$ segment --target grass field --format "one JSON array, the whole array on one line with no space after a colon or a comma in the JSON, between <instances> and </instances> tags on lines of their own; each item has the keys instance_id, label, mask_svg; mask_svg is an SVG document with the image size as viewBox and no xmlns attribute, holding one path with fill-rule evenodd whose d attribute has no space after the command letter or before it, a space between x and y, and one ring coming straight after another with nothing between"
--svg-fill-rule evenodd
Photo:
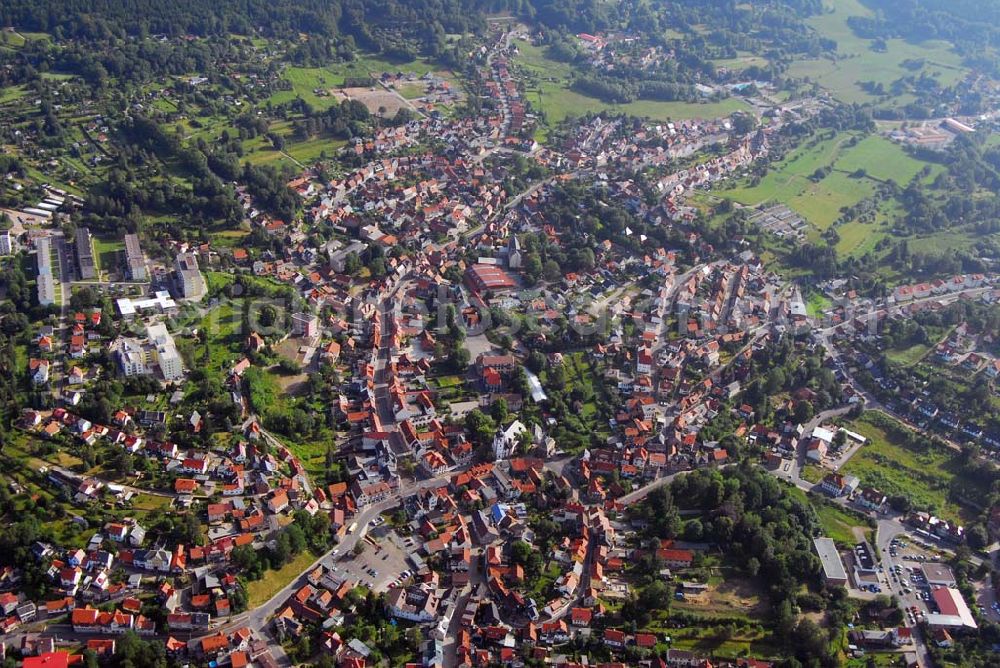
<instances>
[{"instance_id":1,"label":"grass field","mask_svg":"<svg viewBox=\"0 0 1000 668\"><path fill-rule=\"evenodd\" d=\"M210 294L215 293L220 290L224 289L230 285L235 281L235 275L223 272L209 271L204 273L207 289Z\"/></svg>"},{"instance_id":2,"label":"grass field","mask_svg":"<svg viewBox=\"0 0 1000 668\"><path fill-rule=\"evenodd\" d=\"M886 50L882 52L873 51L871 41L858 37L847 24L849 16L871 16L871 12L858 0L833 0L827 3L825 13L808 21L820 34L837 42L837 57L803 60L792 63L787 75L794 77L806 77L826 88L840 101L850 103L878 102L878 98L865 91L860 84L869 81L882 84L887 90L893 82L905 76L919 76L924 73L935 78L943 85L949 85L959 80L966 72L959 57L946 42L932 41L916 44L897 39L888 40ZM904 94L889 100L891 106L902 105L914 100L912 95ZM902 64L907 60L922 61L922 66L909 69Z\"/></svg>"},{"instance_id":3,"label":"grass field","mask_svg":"<svg viewBox=\"0 0 1000 668\"><path fill-rule=\"evenodd\" d=\"M835 171L816 183L810 183L802 192L786 201L789 207L798 212L819 231L827 230L840 216L842 208L851 206L874 194L875 187L871 180L863 178L853 178L839 171Z\"/></svg>"},{"instance_id":4,"label":"grass field","mask_svg":"<svg viewBox=\"0 0 1000 668\"><path fill-rule=\"evenodd\" d=\"M863 169L868 177L883 181L892 180L902 186L908 184L920 171L927 164L908 155L901 146L879 135L872 135L863 139L853 146L846 149L836 162L835 169L849 174Z\"/></svg>"},{"instance_id":5,"label":"grass field","mask_svg":"<svg viewBox=\"0 0 1000 668\"><path fill-rule=\"evenodd\" d=\"M864 530L871 529L863 521L851 514L835 506L821 501L812 503L820 521L824 535L833 539L841 547L851 547L858 541L853 530L859 527Z\"/></svg>"},{"instance_id":6,"label":"grass field","mask_svg":"<svg viewBox=\"0 0 1000 668\"><path fill-rule=\"evenodd\" d=\"M820 317L828 309L832 308L832 301L820 292L814 292L808 296L806 304L808 313L811 317Z\"/></svg>"},{"instance_id":7,"label":"grass field","mask_svg":"<svg viewBox=\"0 0 1000 668\"><path fill-rule=\"evenodd\" d=\"M346 77L365 77L383 72L412 72L420 76L435 69L433 65L422 59L398 63L375 57L366 56L347 63L340 63L320 68L288 67L284 73L284 78L291 83L293 89L274 93L268 100L274 104L283 104L300 97L317 109L325 109L335 105L336 101L333 96L316 94L316 90L327 90L343 86Z\"/></svg>"},{"instance_id":8,"label":"grass field","mask_svg":"<svg viewBox=\"0 0 1000 668\"><path fill-rule=\"evenodd\" d=\"M0 46L12 49L19 49L24 46L30 41L46 40L50 39L49 35L45 33L25 32L17 31L13 29L4 29L0 31Z\"/></svg>"},{"instance_id":9,"label":"grass field","mask_svg":"<svg viewBox=\"0 0 1000 668\"><path fill-rule=\"evenodd\" d=\"M867 252L874 250L876 243L886 233L881 225L869 224L858 221L852 221L839 227L837 231L840 239L835 247L839 255L847 255L860 256Z\"/></svg>"},{"instance_id":10,"label":"grass field","mask_svg":"<svg viewBox=\"0 0 1000 668\"><path fill-rule=\"evenodd\" d=\"M108 272L117 270L118 264L118 254L124 250L124 239L105 238L94 236L93 241L95 258L98 270Z\"/></svg>"},{"instance_id":11,"label":"grass field","mask_svg":"<svg viewBox=\"0 0 1000 668\"><path fill-rule=\"evenodd\" d=\"M299 163L310 163L319 160L324 152L331 157L348 142L327 137L318 137L302 141L296 139L291 121L272 122L268 130L281 136L285 139L284 151L275 150L269 140L264 134L242 143L246 152L244 160L256 165L275 163L283 163L299 170Z\"/></svg>"},{"instance_id":12,"label":"grass field","mask_svg":"<svg viewBox=\"0 0 1000 668\"><path fill-rule=\"evenodd\" d=\"M328 469L326 465L326 454L331 442L319 442L312 440L300 443L283 437L283 441L294 455L298 458L309 475L314 479L322 480Z\"/></svg>"},{"instance_id":13,"label":"grass field","mask_svg":"<svg viewBox=\"0 0 1000 668\"><path fill-rule=\"evenodd\" d=\"M250 233L246 230L223 230L225 231L214 232L210 234L212 244L213 248L217 248L221 247L228 248L238 247L242 245Z\"/></svg>"},{"instance_id":14,"label":"grass field","mask_svg":"<svg viewBox=\"0 0 1000 668\"><path fill-rule=\"evenodd\" d=\"M853 205L874 192L874 183L868 178L853 178L840 171L834 171L815 183L809 177L818 169L835 166L848 150L847 144L851 135L843 134L808 143L791 152L766 175L757 186L718 191L719 195L747 205L755 206L765 202L782 202L799 213L816 228L822 230L830 226L839 215L841 207Z\"/></svg>"},{"instance_id":15,"label":"grass field","mask_svg":"<svg viewBox=\"0 0 1000 668\"><path fill-rule=\"evenodd\" d=\"M753 578L747 578L738 570L729 566L710 569L712 574L706 583L709 587L705 592L672 604L675 609L691 612L727 614L737 610L751 617L766 613L767 607L766 603L767 597L759 581Z\"/></svg>"},{"instance_id":16,"label":"grass field","mask_svg":"<svg viewBox=\"0 0 1000 668\"><path fill-rule=\"evenodd\" d=\"M422 97L426 94L427 85L423 83L416 82L399 85L396 88L397 92L405 98L409 100L417 99Z\"/></svg>"},{"instance_id":17,"label":"grass field","mask_svg":"<svg viewBox=\"0 0 1000 668\"><path fill-rule=\"evenodd\" d=\"M858 450L854 456L842 467L841 472L858 476L862 485L876 487L890 496L898 494L908 496L917 509L925 509L949 520L965 522L971 518L967 510L948 498L949 492L959 470L958 455L950 450L932 447L928 442L921 450L908 448L872 421L871 414L867 414L847 424L847 428L858 432L869 438L870 442Z\"/></svg>"},{"instance_id":18,"label":"grass field","mask_svg":"<svg viewBox=\"0 0 1000 668\"><path fill-rule=\"evenodd\" d=\"M916 344L912 346L904 349L891 349L886 351L886 356L893 362L906 366L911 366L921 360L931 349L929 346L922 344Z\"/></svg>"},{"instance_id":19,"label":"grass field","mask_svg":"<svg viewBox=\"0 0 1000 668\"><path fill-rule=\"evenodd\" d=\"M132 499L132 508L145 511L166 510L170 508L172 501L171 497L146 494L140 494Z\"/></svg>"},{"instance_id":20,"label":"grass field","mask_svg":"<svg viewBox=\"0 0 1000 668\"><path fill-rule=\"evenodd\" d=\"M24 46L26 42L24 36L19 33L12 31L2 30L4 31L0 31L0 45L7 46L13 48L19 48Z\"/></svg>"},{"instance_id":21,"label":"grass field","mask_svg":"<svg viewBox=\"0 0 1000 668\"><path fill-rule=\"evenodd\" d=\"M725 67L731 70L741 71L746 68L753 66L766 67L769 62L767 58L746 52L738 52L737 57L733 58L716 59L712 60L713 64L718 67Z\"/></svg>"},{"instance_id":22,"label":"grass field","mask_svg":"<svg viewBox=\"0 0 1000 668\"><path fill-rule=\"evenodd\" d=\"M223 303L212 310L202 318L185 324L198 331L206 340L204 344L196 342L193 338L176 336L175 341L189 368L200 368L212 373L221 373L237 360L242 350L242 322L241 313L235 310L232 303Z\"/></svg>"},{"instance_id":23,"label":"grass field","mask_svg":"<svg viewBox=\"0 0 1000 668\"><path fill-rule=\"evenodd\" d=\"M0 104L3 104L21 99L23 97L27 94L27 89L22 84L17 86L10 86L0 89Z\"/></svg>"},{"instance_id":24,"label":"grass field","mask_svg":"<svg viewBox=\"0 0 1000 668\"><path fill-rule=\"evenodd\" d=\"M551 587L561 575L562 571L558 563L549 561L534 582L528 591L537 600L545 600L549 595Z\"/></svg>"},{"instance_id":25,"label":"grass field","mask_svg":"<svg viewBox=\"0 0 1000 668\"><path fill-rule=\"evenodd\" d=\"M800 477L810 483L816 484L822 481L823 477L827 474L827 470L816 464L806 463L800 470Z\"/></svg>"},{"instance_id":26,"label":"grass field","mask_svg":"<svg viewBox=\"0 0 1000 668\"><path fill-rule=\"evenodd\" d=\"M328 138L318 138L305 141L286 144L285 153L297 160L304 163L314 162L320 159L324 154L328 157L332 157L336 152L347 143L345 140L336 140Z\"/></svg>"},{"instance_id":27,"label":"grass field","mask_svg":"<svg viewBox=\"0 0 1000 668\"><path fill-rule=\"evenodd\" d=\"M283 392L276 376L269 372L258 367L253 367L244 373L244 382L247 388L248 398L254 410L261 415L270 410L286 410L286 396Z\"/></svg>"},{"instance_id":28,"label":"grass field","mask_svg":"<svg viewBox=\"0 0 1000 668\"><path fill-rule=\"evenodd\" d=\"M265 603L278 592L302 574L317 558L307 550L301 553L294 559L280 569L267 571L261 579L247 583L248 608L253 609Z\"/></svg>"},{"instance_id":29,"label":"grass field","mask_svg":"<svg viewBox=\"0 0 1000 668\"><path fill-rule=\"evenodd\" d=\"M152 102L152 106L157 109L164 112L169 113L177 112L179 107L171 100L164 98L157 98Z\"/></svg>"},{"instance_id":30,"label":"grass field","mask_svg":"<svg viewBox=\"0 0 1000 668\"><path fill-rule=\"evenodd\" d=\"M899 146L880 136L874 135L863 137L849 132L809 141L792 151L754 187L745 185L727 190L718 190L719 195L747 205L755 206L767 202L782 202L797 212L814 227L810 236L815 239L841 216L841 210L875 194L879 182L890 179L905 187L927 164L910 156ZM837 251L844 254L860 255L873 249L877 241L885 234L898 207L894 201L884 201L876 223L871 224L853 221L838 228ZM830 169L818 182L811 178L820 169Z\"/></svg>"},{"instance_id":31,"label":"grass field","mask_svg":"<svg viewBox=\"0 0 1000 668\"><path fill-rule=\"evenodd\" d=\"M281 152L273 149L268 146L257 149L247 153L244 158L244 161L254 165L272 164L279 169L286 165L296 170L300 169L295 160Z\"/></svg>"},{"instance_id":32,"label":"grass field","mask_svg":"<svg viewBox=\"0 0 1000 668\"><path fill-rule=\"evenodd\" d=\"M595 400L585 401L579 415L596 432L602 433L606 431L606 427L598 417L596 399L606 392L599 376L584 353L576 352L564 355L564 370L567 384L581 387L594 392Z\"/></svg>"},{"instance_id":33,"label":"grass field","mask_svg":"<svg viewBox=\"0 0 1000 668\"><path fill-rule=\"evenodd\" d=\"M929 235L912 237L909 241L911 252L939 253L944 248L951 250L966 250L976 243L977 238L968 231L960 230L943 230Z\"/></svg>"},{"instance_id":34,"label":"grass field","mask_svg":"<svg viewBox=\"0 0 1000 668\"><path fill-rule=\"evenodd\" d=\"M700 655L710 655L719 657L772 656L776 653L776 647L769 635L763 628L757 627L732 634L727 633L720 624L704 628L687 628L679 630L663 629L673 640L671 647L695 652Z\"/></svg>"},{"instance_id":35,"label":"grass field","mask_svg":"<svg viewBox=\"0 0 1000 668\"><path fill-rule=\"evenodd\" d=\"M546 122L551 126L560 122L570 115L576 116L609 110L657 120L697 118L715 118L729 115L736 111L750 109L743 101L737 98L730 98L717 102L695 103L640 100L626 104L614 105L570 90L573 74L572 65L548 58L543 49L526 41L517 41L516 45L520 52L515 60L535 81L527 85L526 97L533 106L544 114Z\"/></svg>"}]
</instances>

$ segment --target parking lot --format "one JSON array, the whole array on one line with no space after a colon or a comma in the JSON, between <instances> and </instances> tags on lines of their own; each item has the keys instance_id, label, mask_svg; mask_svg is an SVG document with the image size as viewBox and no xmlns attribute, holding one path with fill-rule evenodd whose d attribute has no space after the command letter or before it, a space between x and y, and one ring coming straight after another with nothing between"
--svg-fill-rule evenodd
<instances>
[{"instance_id":1,"label":"parking lot","mask_svg":"<svg viewBox=\"0 0 1000 668\"><path fill-rule=\"evenodd\" d=\"M981 613L988 619L995 622L1000 622L1000 602L998 602L996 592L987 578L981 585L976 587L977 592L976 603Z\"/></svg>"},{"instance_id":2,"label":"parking lot","mask_svg":"<svg viewBox=\"0 0 1000 668\"><path fill-rule=\"evenodd\" d=\"M334 555L328 564L336 574L354 581L376 592L383 592L399 582L399 577L403 572L412 573L413 568L407 559L408 548L406 542L378 518L374 525L370 525L367 534L360 544L364 545L363 553L357 555L352 552Z\"/></svg>"},{"instance_id":3,"label":"parking lot","mask_svg":"<svg viewBox=\"0 0 1000 668\"><path fill-rule=\"evenodd\" d=\"M890 584L890 592L899 598L909 623L913 624L920 621L927 612L935 612L935 604L931 595L932 586L954 586L953 577L949 568L941 563L944 559L932 546L905 534L899 536L890 542L888 553L885 557ZM929 573L932 581L928 580Z\"/></svg>"}]
</instances>

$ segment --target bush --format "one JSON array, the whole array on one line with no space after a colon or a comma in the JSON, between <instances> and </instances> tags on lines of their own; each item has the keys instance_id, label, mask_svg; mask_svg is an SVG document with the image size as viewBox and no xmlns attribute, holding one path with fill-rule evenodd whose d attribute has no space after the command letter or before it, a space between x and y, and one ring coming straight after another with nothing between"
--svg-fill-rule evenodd
<instances>
[{"instance_id":1,"label":"bush","mask_svg":"<svg viewBox=\"0 0 1000 668\"><path fill-rule=\"evenodd\" d=\"M302 373L302 366L296 361L285 359L281 359L277 365L277 371L282 375L290 376L291 375L297 375Z\"/></svg>"}]
</instances>

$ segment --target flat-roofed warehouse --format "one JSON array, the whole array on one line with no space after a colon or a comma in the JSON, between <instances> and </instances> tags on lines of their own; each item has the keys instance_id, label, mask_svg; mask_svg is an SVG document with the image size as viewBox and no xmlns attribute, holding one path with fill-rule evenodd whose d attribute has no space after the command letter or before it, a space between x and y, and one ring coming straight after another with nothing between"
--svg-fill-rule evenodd
<instances>
[{"instance_id":1,"label":"flat-roofed warehouse","mask_svg":"<svg viewBox=\"0 0 1000 668\"><path fill-rule=\"evenodd\" d=\"M826 582L830 584L847 586L847 574L841 558L834 541L830 538L826 537L819 537L814 539L814 546L821 561Z\"/></svg>"},{"instance_id":2,"label":"flat-roofed warehouse","mask_svg":"<svg viewBox=\"0 0 1000 668\"><path fill-rule=\"evenodd\" d=\"M956 586L956 579L953 572L950 567L944 564L927 562L921 565L920 569L928 584L932 587L939 587L952 588Z\"/></svg>"}]
</instances>

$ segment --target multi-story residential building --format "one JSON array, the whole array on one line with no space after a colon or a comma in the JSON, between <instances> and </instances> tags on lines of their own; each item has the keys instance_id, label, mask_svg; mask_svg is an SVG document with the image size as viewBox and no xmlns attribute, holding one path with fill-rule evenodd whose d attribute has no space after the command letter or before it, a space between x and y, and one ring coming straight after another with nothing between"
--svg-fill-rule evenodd
<instances>
[{"instance_id":1,"label":"multi-story residential building","mask_svg":"<svg viewBox=\"0 0 1000 668\"><path fill-rule=\"evenodd\" d=\"M51 249L50 240L44 236L35 241L36 252L37 280L37 292L39 304L45 306L55 304L55 281L52 273L51 262Z\"/></svg>"},{"instance_id":2,"label":"multi-story residential building","mask_svg":"<svg viewBox=\"0 0 1000 668\"><path fill-rule=\"evenodd\" d=\"M164 379L171 381L183 379L183 371L182 360L173 340L164 323L157 323L148 326L147 331L152 359L158 364Z\"/></svg>"},{"instance_id":3,"label":"multi-story residential building","mask_svg":"<svg viewBox=\"0 0 1000 668\"><path fill-rule=\"evenodd\" d=\"M148 374L147 357L142 345L139 341L129 338L120 338L112 343L111 349L114 354L123 375L127 377Z\"/></svg>"},{"instance_id":4,"label":"multi-story residential building","mask_svg":"<svg viewBox=\"0 0 1000 668\"><path fill-rule=\"evenodd\" d=\"M90 231L86 228L78 228L75 239L75 251L80 279L83 280L94 280L97 276L97 272L94 258L92 241Z\"/></svg>"},{"instance_id":5,"label":"multi-story residential building","mask_svg":"<svg viewBox=\"0 0 1000 668\"><path fill-rule=\"evenodd\" d=\"M0 255L10 255L14 253L16 249L16 242L10 231L0 232Z\"/></svg>"},{"instance_id":6,"label":"multi-story residential building","mask_svg":"<svg viewBox=\"0 0 1000 668\"><path fill-rule=\"evenodd\" d=\"M319 320L317 316L309 313L296 313L291 316L292 324L292 335L295 336L310 338L318 336L319 332Z\"/></svg>"},{"instance_id":7,"label":"multi-story residential building","mask_svg":"<svg viewBox=\"0 0 1000 668\"><path fill-rule=\"evenodd\" d=\"M176 284L181 297L188 299L198 299L206 293L206 284L198 265L197 257L191 253L180 253L176 258L175 262Z\"/></svg>"},{"instance_id":8,"label":"multi-story residential building","mask_svg":"<svg viewBox=\"0 0 1000 668\"><path fill-rule=\"evenodd\" d=\"M125 263L126 275L130 280L137 281L146 281L148 276L145 259L140 246L138 235L134 234L126 234L124 238L125 246Z\"/></svg>"},{"instance_id":9,"label":"multi-story residential building","mask_svg":"<svg viewBox=\"0 0 1000 668\"><path fill-rule=\"evenodd\" d=\"M147 375L153 373L153 365L159 366L163 378L168 381L182 380L184 376L182 359L172 337L163 323L157 323L147 326L147 340L141 342L132 338L121 337L112 342L110 349L114 355L123 375L127 377L138 375Z\"/></svg>"}]
</instances>

